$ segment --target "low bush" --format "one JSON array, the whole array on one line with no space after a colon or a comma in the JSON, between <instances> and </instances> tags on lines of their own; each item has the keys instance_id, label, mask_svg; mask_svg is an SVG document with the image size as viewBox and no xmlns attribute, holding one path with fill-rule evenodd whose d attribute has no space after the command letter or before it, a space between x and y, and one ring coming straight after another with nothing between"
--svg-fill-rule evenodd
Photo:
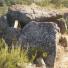
<instances>
[{"instance_id":1,"label":"low bush","mask_svg":"<svg viewBox=\"0 0 68 68\"><path fill-rule=\"evenodd\" d=\"M28 61L27 53L25 52L23 51L25 50L20 51L20 48L15 48L17 49L12 48L11 50L11 54L9 51L8 53L8 47L4 40L2 39L0 39L0 68L18 68L17 64L22 63L23 66L25 62L26 64ZM19 68L20 68L20 67L19 66Z\"/></svg>"},{"instance_id":2,"label":"low bush","mask_svg":"<svg viewBox=\"0 0 68 68\"><path fill-rule=\"evenodd\" d=\"M46 6L50 5L51 0L42 0L38 2L35 2L36 4L43 7Z\"/></svg>"}]
</instances>

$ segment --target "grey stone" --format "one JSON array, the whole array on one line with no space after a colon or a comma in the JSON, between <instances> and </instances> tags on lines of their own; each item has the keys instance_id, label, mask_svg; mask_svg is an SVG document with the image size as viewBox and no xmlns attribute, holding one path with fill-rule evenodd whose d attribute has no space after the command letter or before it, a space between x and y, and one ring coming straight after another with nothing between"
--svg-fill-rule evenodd
<instances>
[{"instance_id":1,"label":"grey stone","mask_svg":"<svg viewBox=\"0 0 68 68\"><path fill-rule=\"evenodd\" d=\"M7 15L8 21L10 24L14 22L14 20L17 20L15 19L19 20L19 23L20 21L22 28L23 26L24 25L30 22L31 21L44 22L49 21L47 22L52 22L57 19L62 18L62 14L60 14L60 13L56 11L52 11L41 8L37 7L34 7L34 8L30 6L20 5L11 5L13 6L9 7Z\"/></svg>"},{"instance_id":2,"label":"grey stone","mask_svg":"<svg viewBox=\"0 0 68 68\"><path fill-rule=\"evenodd\" d=\"M50 60L48 63L47 61L46 64L51 65L53 65L55 59L56 51L56 46L57 44L56 39L57 41L56 35L59 30L57 25L55 23L51 22L33 22L35 21L29 23L22 29L22 33L19 39L19 41L22 46L22 47L27 48L27 47L30 48L30 47L35 48L43 48L48 54L49 57L51 54L52 58L50 59L50 57L46 58Z\"/></svg>"},{"instance_id":3,"label":"grey stone","mask_svg":"<svg viewBox=\"0 0 68 68\"><path fill-rule=\"evenodd\" d=\"M12 27L8 27L6 30L5 32L4 30L4 34L3 37L5 41L8 45L10 47L12 47L12 43L13 45L17 45L16 44L21 33L21 29L16 29Z\"/></svg>"},{"instance_id":4,"label":"grey stone","mask_svg":"<svg viewBox=\"0 0 68 68\"><path fill-rule=\"evenodd\" d=\"M5 30L9 27L7 21L7 17L5 16L1 16L0 19L0 37L2 37Z\"/></svg>"},{"instance_id":5,"label":"grey stone","mask_svg":"<svg viewBox=\"0 0 68 68\"><path fill-rule=\"evenodd\" d=\"M1 16L0 19L0 29L6 29L8 27L7 18L6 16Z\"/></svg>"}]
</instances>

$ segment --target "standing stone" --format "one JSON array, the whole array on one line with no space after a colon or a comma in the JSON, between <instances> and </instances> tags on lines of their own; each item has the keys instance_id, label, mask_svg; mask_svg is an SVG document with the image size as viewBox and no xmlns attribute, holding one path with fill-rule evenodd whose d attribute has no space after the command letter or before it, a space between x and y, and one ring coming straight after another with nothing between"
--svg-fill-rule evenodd
<instances>
[{"instance_id":1,"label":"standing stone","mask_svg":"<svg viewBox=\"0 0 68 68\"><path fill-rule=\"evenodd\" d=\"M18 20L20 23L23 28L23 24L24 25L32 21L43 22L52 22L57 19L62 18L62 14L61 14L57 11L55 11L44 9L40 7L36 6L37 7L23 5L13 5L9 7L7 15L8 21L8 22L10 25L11 27L15 20Z\"/></svg>"},{"instance_id":2,"label":"standing stone","mask_svg":"<svg viewBox=\"0 0 68 68\"><path fill-rule=\"evenodd\" d=\"M0 19L0 37L2 37L4 32L4 30L5 32L8 27L9 27L7 21L7 17L5 16L1 16Z\"/></svg>"},{"instance_id":3,"label":"standing stone","mask_svg":"<svg viewBox=\"0 0 68 68\"><path fill-rule=\"evenodd\" d=\"M8 27L7 18L6 16L1 16L0 19L0 30L3 30L7 28Z\"/></svg>"},{"instance_id":4,"label":"standing stone","mask_svg":"<svg viewBox=\"0 0 68 68\"><path fill-rule=\"evenodd\" d=\"M26 47L31 48L29 47L34 48L41 48L45 50L48 54L48 56L46 60L45 61L46 64L52 66L54 65L54 62L56 54L56 44L57 46L56 38L57 40L56 35L59 30L56 24L52 22L31 22L29 23L22 29L22 33L19 39L20 44L23 46L21 47L28 48ZM28 44L29 44L29 45L28 46Z\"/></svg>"}]
</instances>

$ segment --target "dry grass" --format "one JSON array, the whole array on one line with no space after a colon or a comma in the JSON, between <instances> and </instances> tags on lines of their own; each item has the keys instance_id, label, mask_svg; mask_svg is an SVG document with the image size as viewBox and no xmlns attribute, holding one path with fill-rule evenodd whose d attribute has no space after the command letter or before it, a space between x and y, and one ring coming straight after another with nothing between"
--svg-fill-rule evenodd
<instances>
[{"instance_id":1,"label":"dry grass","mask_svg":"<svg viewBox=\"0 0 68 68\"><path fill-rule=\"evenodd\" d=\"M7 11L8 7L7 6L1 7L0 5L0 16L5 14Z\"/></svg>"}]
</instances>

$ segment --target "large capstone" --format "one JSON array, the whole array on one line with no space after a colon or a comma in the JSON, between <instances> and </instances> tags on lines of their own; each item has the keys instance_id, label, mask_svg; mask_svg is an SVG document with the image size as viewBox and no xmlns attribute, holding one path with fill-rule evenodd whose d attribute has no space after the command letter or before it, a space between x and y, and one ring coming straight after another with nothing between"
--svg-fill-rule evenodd
<instances>
[{"instance_id":1,"label":"large capstone","mask_svg":"<svg viewBox=\"0 0 68 68\"><path fill-rule=\"evenodd\" d=\"M51 65L55 64L54 63L56 53L56 49L57 41L56 35L59 30L58 26L54 23L52 22L47 23L49 22L31 22L27 24L22 30L21 37L20 35L19 42L22 46L22 47L27 48L42 48L48 53L48 57L46 61L46 64Z\"/></svg>"},{"instance_id":2,"label":"large capstone","mask_svg":"<svg viewBox=\"0 0 68 68\"><path fill-rule=\"evenodd\" d=\"M49 21L52 22L57 19L61 18L62 16L63 15L58 12L54 10L50 10L44 9L40 7L37 6L35 7L23 5L11 5L13 6L9 7L7 15L8 21L11 27L12 23L13 25L14 20L19 20L20 23L22 27L26 24L30 22L31 21L44 22L48 21L49 23Z\"/></svg>"}]
</instances>

